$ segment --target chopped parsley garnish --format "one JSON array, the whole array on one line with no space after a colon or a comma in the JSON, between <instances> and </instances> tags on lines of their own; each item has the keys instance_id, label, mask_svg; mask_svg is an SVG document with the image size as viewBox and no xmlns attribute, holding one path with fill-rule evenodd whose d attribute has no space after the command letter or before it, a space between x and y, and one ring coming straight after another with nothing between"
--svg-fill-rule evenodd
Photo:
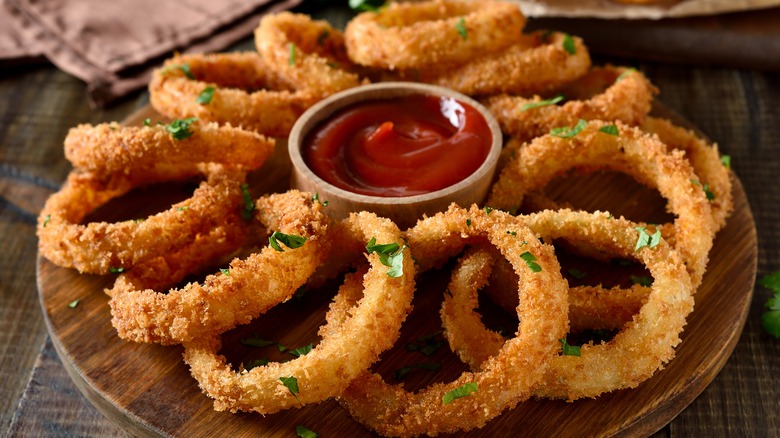
<instances>
[{"instance_id":1,"label":"chopped parsley garnish","mask_svg":"<svg viewBox=\"0 0 780 438\"><path fill-rule=\"evenodd\" d=\"M124 272L124 268L122 267L109 267L109 272L112 273L116 274Z\"/></svg>"},{"instance_id":2,"label":"chopped parsley garnish","mask_svg":"<svg viewBox=\"0 0 780 438\"><path fill-rule=\"evenodd\" d=\"M661 234L660 229L657 229L655 233L651 235L646 231L646 227L635 227L639 234L638 239L636 243L634 251L636 251L644 247L653 248L659 244L661 240Z\"/></svg>"},{"instance_id":3,"label":"chopped parsley garnish","mask_svg":"<svg viewBox=\"0 0 780 438\"><path fill-rule=\"evenodd\" d=\"M189 64L184 63L186 64L170 65L164 68L162 72L164 75L174 70L178 70L182 71L187 78L194 80L196 79L195 75L191 71Z\"/></svg>"},{"instance_id":4,"label":"chopped parsley garnish","mask_svg":"<svg viewBox=\"0 0 780 438\"><path fill-rule=\"evenodd\" d=\"M297 395L299 392L298 383L296 378L292 376L287 377L280 377L280 380L284 385L297 400Z\"/></svg>"},{"instance_id":5,"label":"chopped parsley garnish","mask_svg":"<svg viewBox=\"0 0 780 438\"><path fill-rule=\"evenodd\" d=\"M616 78L615 82L618 82L625 78L627 76L637 71L636 70L636 69L632 67L629 67L624 71Z\"/></svg>"},{"instance_id":6,"label":"chopped parsley garnish","mask_svg":"<svg viewBox=\"0 0 780 438\"><path fill-rule=\"evenodd\" d=\"M183 140L191 136L194 133L190 129L191 124L198 120L193 117L181 120L183 119L176 119L168 125L165 126L165 128L171 135L175 140Z\"/></svg>"},{"instance_id":7,"label":"chopped parsley garnish","mask_svg":"<svg viewBox=\"0 0 780 438\"><path fill-rule=\"evenodd\" d=\"M392 278L396 278L403 275L403 251L406 247L406 245L400 246L396 243L381 244L377 244L375 237L372 237L366 246L367 254L376 253L379 257L380 262L385 266L389 267L387 275Z\"/></svg>"},{"instance_id":8,"label":"chopped parsley garnish","mask_svg":"<svg viewBox=\"0 0 780 438\"><path fill-rule=\"evenodd\" d=\"M303 246L307 239L306 237L287 234L281 233L275 230L269 238L269 245L274 249L279 252L283 252L285 250L280 246L280 242L290 249L295 249Z\"/></svg>"},{"instance_id":9,"label":"chopped parsley garnish","mask_svg":"<svg viewBox=\"0 0 780 438\"><path fill-rule=\"evenodd\" d=\"M462 17L457 21L456 26L455 26L460 36L463 40L466 40L468 35L466 26L465 19L466 18Z\"/></svg>"},{"instance_id":10,"label":"chopped parsley garnish","mask_svg":"<svg viewBox=\"0 0 780 438\"><path fill-rule=\"evenodd\" d=\"M72 301L68 304L69 309L70 308L74 308L78 306L80 300L78 299L76 299Z\"/></svg>"},{"instance_id":11,"label":"chopped parsley garnish","mask_svg":"<svg viewBox=\"0 0 780 438\"><path fill-rule=\"evenodd\" d=\"M536 264L537 258L533 254L527 251L519 255L526 263L532 272L538 272L543 271L541 267L537 262Z\"/></svg>"},{"instance_id":12,"label":"chopped parsley garnish","mask_svg":"<svg viewBox=\"0 0 780 438\"><path fill-rule=\"evenodd\" d=\"M329 36L330 35L329 30L325 29L320 34L317 39L317 45L322 46L325 41Z\"/></svg>"},{"instance_id":13,"label":"chopped parsley garnish","mask_svg":"<svg viewBox=\"0 0 780 438\"><path fill-rule=\"evenodd\" d=\"M633 284L638 284L638 285L647 287L652 286L653 282L653 278L646 276L639 276L631 275L630 278Z\"/></svg>"},{"instance_id":14,"label":"chopped parsley garnish","mask_svg":"<svg viewBox=\"0 0 780 438\"><path fill-rule=\"evenodd\" d=\"M470 218L468 218L467 217L466 222L467 227L470 227L472 222Z\"/></svg>"},{"instance_id":15,"label":"chopped parsley garnish","mask_svg":"<svg viewBox=\"0 0 780 438\"><path fill-rule=\"evenodd\" d=\"M282 353L288 350L288 347L285 346L279 343L276 344L277 350L281 353Z\"/></svg>"},{"instance_id":16,"label":"chopped parsley garnish","mask_svg":"<svg viewBox=\"0 0 780 438\"><path fill-rule=\"evenodd\" d=\"M576 268L571 268L567 270L568 274L575 279L580 280L584 279L587 275L588 274Z\"/></svg>"},{"instance_id":17,"label":"chopped parsley garnish","mask_svg":"<svg viewBox=\"0 0 780 438\"><path fill-rule=\"evenodd\" d=\"M352 10L357 11L368 11L375 12L379 10L384 5L385 1L383 0L349 0L349 6Z\"/></svg>"},{"instance_id":18,"label":"chopped parsley garnish","mask_svg":"<svg viewBox=\"0 0 780 438\"><path fill-rule=\"evenodd\" d=\"M711 201L715 199L715 196L713 192L709 190L709 186L706 182L703 186L697 181L693 179L689 180L695 185L697 186L701 186L705 194L706 200Z\"/></svg>"},{"instance_id":19,"label":"chopped parsley garnish","mask_svg":"<svg viewBox=\"0 0 780 438\"><path fill-rule=\"evenodd\" d=\"M276 346L277 342L264 339L257 337L255 334L254 337L240 339L240 342L242 345L257 348L264 348L275 344Z\"/></svg>"},{"instance_id":20,"label":"chopped parsley garnish","mask_svg":"<svg viewBox=\"0 0 780 438\"><path fill-rule=\"evenodd\" d=\"M523 111L527 111L527 110L546 106L555 105L564 100L565 98L562 94L557 96L549 99L532 102L527 103L521 106L520 110Z\"/></svg>"},{"instance_id":21,"label":"chopped parsley garnish","mask_svg":"<svg viewBox=\"0 0 780 438\"><path fill-rule=\"evenodd\" d=\"M581 350L580 346L575 346L569 345L566 338L562 338L558 341L562 344L562 354L569 356L581 356Z\"/></svg>"},{"instance_id":22,"label":"chopped parsley garnish","mask_svg":"<svg viewBox=\"0 0 780 438\"><path fill-rule=\"evenodd\" d=\"M309 344L309 345L302 347L294 349L288 351L288 353L295 357L299 357L305 355L310 352L311 352L313 348L313 344Z\"/></svg>"},{"instance_id":23,"label":"chopped parsley garnish","mask_svg":"<svg viewBox=\"0 0 780 438\"><path fill-rule=\"evenodd\" d=\"M576 54L576 47L574 39L570 35L566 34L565 33L564 39L562 44L564 49L568 54L572 55Z\"/></svg>"},{"instance_id":24,"label":"chopped parsley garnish","mask_svg":"<svg viewBox=\"0 0 780 438\"><path fill-rule=\"evenodd\" d=\"M582 131L587 125L587 121L580 119L577 124L573 127L561 127L553 128L550 132L551 135L556 136L562 138L570 138L576 135Z\"/></svg>"},{"instance_id":25,"label":"chopped parsley garnish","mask_svg":"<svg viewBox=\"0 0 780 438\"><path fill-rule=\"evenodd\" d=\"M181 206L177 207L177 211L185 211L189 209L189 206L185 205L183 206Z\"/></svg>"},{"instance_id":26,"label":"chopped parsley garnish","mask_svg":"<svg viewBox=\"0 0 780 438\"><path fill-rule=\"evenodd\" d=\"M598 129L600 132L615 136L619 136L619 131L617 126L615 125L606 125Z\"/></svg>"},{"instance_id":27,"label":"chopped parsley garnish","mask_svg":"<svg viewBox=\"0 0 780 438\"><path fill-rule=\"evenodd\" d=\"M482 210L485 212L486 216L490 214L493 210L494 212L494 208L488 206L484 206Z\"/></svg>"},{"instance_id":28,"label":"chopped parsley garnish","mask_svg":"<svg viewBox=\"0 0 780 438\"><path fill-rule=\"evenodd\" d=\"M230 274L230 270L227 268L220 268L221 273L226 276L229 276Z\"/></svg>"},{"instance_id":29,"label":"chopped parsley garnish","mask_svg":"<svg viewBox=\"0 0 780 438\"><path fill-rule=\"evenodd\" d=\"M731 157L728 155L722 155L720 158L721 163L727 168L731 169Z\"/></svg>"},{"instance_id":30,"label":"chopped parsley garnish","mask_svg":"<svg viewBox=\"0 0 780 438\"><path fill-rule=\"evenodd\" d=\"M515 237L517 236L517 232L515 231L513 231L507 230L506 233L507 234L512 236Z\"/></svg>"},{"instance_id":31,"label":"chopped parsley garnish","mask_svg":"<svg viewBox=\"0 0 780 438\"><path fill-rule=\"evenodd\" d=\"M439 331L417 338L414 342L406 344L406 350L412 352L419 352L426 356L431 356L440 348L445 345L440 336L442 331Z\"/></svg>"},{"instance_id":32,"label":"chopped parsley garnish","mask_svg":"<svg viewBox=\"0 0 780 438\"><path fill-rule=\"evenodd\" d=\"M325 200L326 201L321 201L318 193L315 193L312 198L312 203L317 202L321 204L322 206L326 207L329 205L329 201Z\"/></svg>"},{"instance_id":33,"label":"chopped parsley garnish","mask_svg":"<svg viewBox=\"0 0 780 438\"><path fill-rule=\"evenodd\" d=\"M49 222L50 222L51 218L50 214L47 214L44 218L44 220L42 224L42 227L45 228Z\"/></svg>"},{"instance_id":34,"label":"chopped parsley garnish","mask_svg":"<svg viewBox=\"0 0 780 438\"><path fill-rule=\"evenodd\" d=\"M256 207L253 199L250 192L247 184L241 184L240 188L242 193L243 203L244 201L244 207L241 213L243 219L248 221L252 219Z\"/></svg>"},{"instance_id":35,"label":"chopped parsley garnish","mask_svg":"<svg viewBox=\"0 0 780 438\"><path fill-rule=\"evenodd\" d=\"M394 374L395 381L401 381L412 371L416 369L431 371L438 370L440 366L438 363L419 363L407 366L397 369Z\"/></svg>"},{"instance_id":36,"label":"chopped parsley garnish","mask_svg":"<svg viewBox=\"0 0 780 438\"><path fill-rule=\"evenodd\" d=\"M442 400L443 404L448 404L456 399L468 396L472 394L477 391L478 387L477 382L471 382L463 385L450 391L443 395Z\"/></svg>"},{"instance_id":37,"label":"chopped parsley garnish","mask_svg":"<svg viewBox=\"0 0 780 438\"><path fill-rule=\"evenodd\" d=\"M289 65L291 66L295 65L296 59L296 47L294 43L290 43L289 46Z\"/></svg>"},{"instance_id":38,"label":"chopped parsley garnish","mask_svg":"<svg viewBox=\"0 0 780 438\"><path fill-rule=\"evenodd\" d=\"M765 276L758 280L758 284L771 290L775 294L766 301L765 305L769 310L762 314L762 325L767 332L776 338L780 339L780 272L775 272Z\"/></svg>"},{"instance_id":39,"label":"chopped parsley garnish","mask_svg":"<svg viewBox=\"0 0 780 438\"><path fill-rule=\"evenodd\" d=\"M318 438L319 434L313 431L302 425L297 425L295 429L296 435L300 438Z\"/></svg>"},{"instance_id":40,"label":"chopped parsley garnish","mask_svg":"<svg viewBox=\"0 0 780 438\"><path fill-rule=\"evenodd\" d=\"M254 368L267 365L270 361L268 359L264 358L259 358L261 359L256 359L249 362L245 365L245 370L249 371L250 370Z\"/></svg>"},{"instance_id":41,"label":"chopped parsley garnish","mask_svg":"<svg viewBox=\"0 0 780 438\"><path fill-rule=\"evenodd\" d=\"M207 86L201 91L196 99L196 102L203 105L210 103L213 97L215 91L215 87L211 86Z\"/></svg>"},{"instance_id":42,"label":"chopped parsley garnish","mask_svg":"<svg viewBox=\"0 0 780 438\"><path fill-rule=\"evenodd\" d=\"M149 118L145 118L143 121L143 125L147 127L151 127L152 126L151 119Z\"/></svg>"}]
</instances>

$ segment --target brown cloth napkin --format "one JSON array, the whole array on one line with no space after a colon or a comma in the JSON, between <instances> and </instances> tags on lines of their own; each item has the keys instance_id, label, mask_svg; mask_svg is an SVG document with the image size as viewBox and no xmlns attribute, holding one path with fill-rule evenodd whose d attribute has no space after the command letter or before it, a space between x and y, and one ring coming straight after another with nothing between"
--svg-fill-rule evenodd
<instances>
[{"instance_id":1,"label":"brown cloth napkin","mask_svg":"<svg viewBox=\"0 0 780 438\"><path fill-rule=\"evenodd\" d=\"M0 62L17 57L32 57L41 53L59 68L87 82L90 101L95 106L103 106L130 92L146 86L152 69L160 64L175 51L186 52L218 51L251 34L262 15L290 8L299 4L303 0L120 0L0 0Z\"/></svg>"}]
</instances>

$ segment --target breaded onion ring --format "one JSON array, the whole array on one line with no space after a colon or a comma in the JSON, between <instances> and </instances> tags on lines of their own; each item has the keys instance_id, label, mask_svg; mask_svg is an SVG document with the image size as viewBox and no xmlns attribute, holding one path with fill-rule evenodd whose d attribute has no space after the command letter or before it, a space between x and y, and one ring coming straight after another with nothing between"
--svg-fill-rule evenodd
<instances>
[{"instance_id":1,"label":"breaded onion ring","mask_svg":"<svg viewBox=\"0 0 780 438\"><path fill-rule=\"evenodd\" d=\"M453 89L468 95L484 96L505 93L529 96L535 94L544 94L580 77L592 66L588 50L580 38L556 32L546 36L539 32L533 34L520 37L517 43L502 51L476 58L464 65L445 65L432 70L419 72L419 80ZM564 47L564 42L570 39L575 53L568 52Z\"/></svg>"},{"instance_id":2,"label":"breaded onion ring","mask_svg":"<svg viewBox=\"0 0 780 438\"><path fill-rule=\"evenodd\" d=\"M308 89L281 77L258 53L238 53L198 54L177 55L166 61L161 68L154 70L149 86L150 101L155 110L169 118L182 118L195 117L201 120L234 125L266 135L276 137L286 137L300 114L323 97L312 93ZM207 92L210 86L212 90L208 99L199 99L202 93ZM181 69L186 64L188 71Z\"/></svg>"},{"instance_id":3,"label":"breaded onion ring","mask_svg":"<svg viewBox=\"0 0 780 438\"><path fill-rule=\"evenodd\" d=\"M199 337L222 332L249 321L277 304L290 298L314 271L328 251L328 245L324 237L328 223L319 203L312 202L310 194L292 190L283 194L265 196L257 200L257 220L271 230L308 239L301 247L280 252L270 247L266 247L244 259L235 259L230 264L229 275L210 275L202 283L190 283L180 289L172 289L165 294L157 292L141 282L147 275L130 271L119 276L112 288L105 291L111 298L112 324L123 339L139 342L150 342L168 345L189 342Z\"/></svg>"},{"instance_id":4,"label":"breaded onion ring","mask_svg":"<svg viewBox=\"0 0 780 438\"><path fill-rule=\"evenodd\" d=\"M264 414L321 401L339 394L355 376L367 370L378 358L381 352L391 347L398 337L401 324L409 311L414 290L414 266L407 248L402 249L404 260L401 276L391 277L376 252L367 256L371 266L364 277L356 276L347 279L345 288L354 288L354 281L362 279L364 288L363 297L335 327L321 331L323 338L315 348L305 355L284 363L272 363L249 370L232 371L225 358L217 354L221 345L219 337L214 335L196 339L186 344L184 358L203 391L215 399L215 410L252 411ZM396 225L371 213L363 212L351 215L347 220L353 232L352 239L361 246L372 239L381 244L394 243L403 248L403 240ZM281 382L280 377L292 377L296 379L299 392L293 393Z\"/></svg>"},{"instance_id":5,"label":"breaded onion ring","mask_svg":"<svg viewBox=\"0 0 780 438\"><path fill-rule=\"evenodd\" d=\"M127 220L115 223L93 222L85 225L79 224L88 214L112 199L124 195L136 186L135 182L121 176L108 180L97 178L88 173L72 172L61 190L48 198L38 218L39 251L45 257L59 266L72 267L83 273L106 274L112 271L128 270L140 263L176 250L190 244L200 235L204 235L219 227L231 215L238 216L242 205L242 195L240 187L245 174L225 169L219 165L208 165L200 169L208 177L193 194L191 198L173 205L170 209L141 220Z\"/></svg>"},{"instance_id":6,"label":"breaded onion ring","mask_svg":"<svg viewBox=\"0 0 780 438\"><path fill-rule=\"evenodd\" d=\"M307 15L283 12L264 16L255 32L255 42L258 51L265 61L283 78L316 96L318 100L340 91L357 86L361 83L358 75L343 69L349 62L344 45L342 33L325 21L313 20Z\"/></svg>"},{"instance_id":7,"label":"breaded onion ring","mask_svg":"<svg viewBox=\"0 0 780 438\"><path fill-rule=\"evenodd\" d=\"M618 121L613 123L618 132L615 136L600 130L609 124L599 121L589 121L581 131L568 137L562 137L549 134L538 138L520 148L510 163L505 166L492 190L487 204L493 207L508 210L514 209L521 204L525 193L542 188L556 176L574 168L586 170L611 169L631 175L639 182L650 187L655 187L668 202L670 211L676 214L675 229L676 248L681 254L687 266L694 286L698 288L706 268L709 251L712 246L715 228L709 203L693 170L681 151L669 151L657 138L644 133L640 129L628 126Z\"/></svg>"},{"instance_id":8,"label":"breaded onion ring","mask_svg":"<svg viewBox=\"0 0 780 438\"><path fill-rule=\"evenodd\" d=\"M446 0L435 0L416 3L394 3L376 12L364 12L351 19L345 29L345 42L350 58L360 65L389 69L425 68L443 63L465 63L479 56L499 51L513 44L525 24L525 19L518 6L508 2L491 1L473 2Z\"/></svg>"},{"instance_id":9,"label":"breaded onion ring","mask_svg":"<svg viewBox=\"0 0 780 438\"><path fill-rule=\"evenodd\" d=\"M612 121L619 120L630 125L638 125L644 121L652 106L653 96L658 91L641 72L631 69L609 66L591 68L587 74L558 92L566 99L562 105L549 104L545 105L541 97L525 98L520 96L500 95L490 97L481 101L497 119L503 132L524 142L545 134L555 127L575 125L579 119ZM576 100L581 91L577 89L601 88L598 93L583 100ZM594 87L593 82L604 87Z\"/></svg>"},{"instance_id":10,"label":"breaded onion ring","mask_svg":"<svg viewBox=\"0 0 780 438\"><path fill-rule=\"evenodd\" d=\"M521 220L499 211L488 213L473 206L469 211L453 205L448 211L422 220L415 227L424 229L423 233L407 233L407 239L411 236L425 237L416 242L408 241L416 260L423 257L439 243L445 252L457 246L463 247L469 239L486 239L499 248L506 258L510 260L523 281L519 285L520 305L517 310L520 321L517 337L506 342L499 353L488 361L480 372L466 372L453 382L434 384L415 393L409 393L400 386L389 386L377 374L366 373L355 379L341 396L341 402L359 422L383 435L404 436L450 432L484 426L487 421L527 398L529 393L560 346L559 340L566 331L566 285L561 276L557 262L550 247L541 243L523 224ZM448 402L451 392L466 385L475 390L467 396ZM533 270L526 261L527 253L533 255L540 270ZM514 235L507 234L507 229L515 231Z\"/></svg>"},{"instance_id":11,"label":"breaded onion ring","mask_svg":"<svg viewBox=\"0 0 780 438\"><path fill-rule=\"evenodd\" d=\"M573 400L586 397L595 397L605 392L634 387L650 377L674 356L674 348L680 341L679 336L694 305L693 288L679 254L663 241L653 248L634 249L637 236L635 224L623 219L610 219L607 213L591 213L562 210L540 212L526 217L525 221L530 228L546 239L560 238L584 241L597 245L603 245L625 257L635 258L645 264L654 279L650 294L638 314L611 341L597 345L590 343L581 347L580 356L564 355L554 357L541 383L535 390L535 396ZM458 353L474 358L473 363L485 358L479 369L491 366L490 358L500 350L504 341L485 328L478 318L460 314L467 306L454 307L458 312L441 313L447 327L456 327L468 321L469 325L452 331L455 336L449 337L452 348L467 351ZM467 300L467 287L451 289L453 300ZM456 335L468 331L469 337Z\"/></svg>"},{"instance_id":12,"label":"breaded onion ring","mask_svg":"<svg viewBox=\"0 0 780 438\"><path fill-rule=\"evenodd\" d=\"M82 125L71 128L64 142L65 156L75 167L89 171L98 176L123 175L141 183L150 175L156 178L168 176L180 177L179 173L194 173L198 163L219 163L247 170L259 168L274 151L275 141L252 132L228 126L218 126L212 123L194 123L188 127L192 135L182 139L175 139L165 126L125 127L113 122L94 126Z\"/></svg>"}]
</instances>

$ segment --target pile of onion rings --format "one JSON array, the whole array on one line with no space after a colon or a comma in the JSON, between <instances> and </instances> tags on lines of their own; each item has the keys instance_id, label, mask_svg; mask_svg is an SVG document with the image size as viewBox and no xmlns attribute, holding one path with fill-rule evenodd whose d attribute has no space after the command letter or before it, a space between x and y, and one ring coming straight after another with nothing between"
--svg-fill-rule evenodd
<instances>
[{"instance_id":1,"label":"pile of onion rings","mask_svg":"<svg viewBox=\"0 0 780 438\"><path fill-rule=\"evenodd\" d=\"M152 106L172 123L129 128L115 123L73 128L65 140L65 156L75 167L62 189L49 198L38 220L39 252L53 263L85 273L119 274L107 292L113 327L126 341L181 345L192 375L219 411L270 413L334 398L364 426L385 436L431 435L475 429L531 397L573 400L638 386L672 359L706 267L715 234L724 227L733 208L731 175L717 148L695 133L652 115L653 99L659 91L639 70L614 66L593 66L584 40L558 31L523 33L525 18L513 2L431 0L396 4L356 15L342 32L325 22L287 12L265 16L255 31L256 52L175 55L155 71L148 87ZM276 137L285 137L299 116L310 106L332 94L370 81L399 79L439 84L480 99L499 121L507 139L497 179L484 206L452 206L406 230L369 212L356 212L344 221L330 220L325 202L316 195L292 190L281 193L257 193L246 181L272 155ZM471 369L446 383L435 383L412 393L372 372L401 336L400 330L410 311L418 277L428 271L452 268L441 306L442 333L454 354ZM234 364L221 352L226 332L258 319L305 288L326 289L344 275L318 334L321 340L293 360L253 366ZM654 225L601 212L589 213L568 208L546 194L545 185L572 170L587 173L602 169L624 173L661 194L674 221ZM191 197L149 217L117 222L91 221L92 212L142 185L192 179L201 181ZM631 285L580 284L561 270L563 247L597 260L634 259L643 265L648 278ZM507 337L484 327L476 294L481 290L519 322ZM566 339L595 330L612 331L607 340L584 340L573 355ZM639 355L631 348L638 343L647 346Z\"/></svg>"}]
</instances>

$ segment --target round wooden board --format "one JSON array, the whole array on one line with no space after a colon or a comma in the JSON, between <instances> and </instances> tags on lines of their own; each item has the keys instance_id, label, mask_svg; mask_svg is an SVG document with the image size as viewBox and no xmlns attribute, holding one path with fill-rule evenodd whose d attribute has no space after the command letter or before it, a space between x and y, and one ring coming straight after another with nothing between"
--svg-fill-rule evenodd
<instances>
[{"instance_id":1,"label":"round wooden board","mask_svg":"<svg viewBox=\"0 0 780 438\"><path fill-rule=\"evenodd\" d=\"M39 256L37 278L41 303L52 340L66 369L80 390L100 411L136 436L293 436L296 425L302 424L324 436L372 436L333 400L266 416L244 413L234 414L213 411L211 399L202 394L182 360L182 348L124 342L115 335L104 289L112 283L113 276L79 275L75 270L60 268ZM696 295L696 308L689 318L675 359L649 380L634 389L614 392L595 399L572 402L531 400L491 421L482 429L460 435L515 436L647 436L667 424L707 387L728 359L743 328L751 300L757 265L757 240L754 222L742 185L732 174L735 211L715 240L705 278ZM406 384L411 390L432 381L448 381L465 369L445 345L429 358L403 348L406 343L441 329L438 307L449 273L441 270L419 280L414 312L406 322L396 347L383 355L378 371L392 380L392 370L412 363L440 361L443 366L436 372L412 372ZM309 293L302 301L285 303L246 327L240 327L224 335L224 345L233 346L226 354L234 363L264 356L281 361L285 356L274 351L251 349L241 346L239 340L253 333L295 347L317 342L317 328L322 324L333 286L328 293ZM653 191L623 182L613 184L620 175L605 175L568 184L567 198L616 213L643 220L628 213L659 215L664 209L662 200ZM290 163L282 146L272 160L250 180L256 193L285 190ZM145 117L160 118L148 107L126 119L125 124L139 124ZM128 208L140 207L144 199L128 199ZM685 123L659 106L655 111ZM72 309L67 305L78 298L78 305Z\"/></svg>"}]
</instances>

